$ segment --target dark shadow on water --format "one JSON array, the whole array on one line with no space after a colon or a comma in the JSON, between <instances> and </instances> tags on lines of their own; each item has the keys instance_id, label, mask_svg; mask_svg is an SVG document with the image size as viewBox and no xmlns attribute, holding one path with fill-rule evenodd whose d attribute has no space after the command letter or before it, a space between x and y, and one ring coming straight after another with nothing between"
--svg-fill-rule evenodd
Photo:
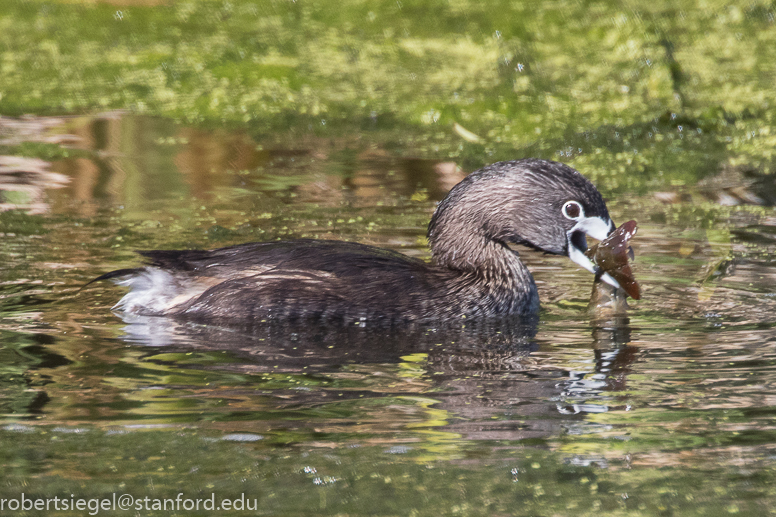
<instances>
[{"instance_id":1,"label":"dark shadow on water","mask_svg":"<svg viewBox=\"0 0 776 517\"><path fill-rule=\"evenodd\" d=\"M492 320L460 324L385 326L343 325L309 322L277 322L225 327L209 325L158 317L133 316L125 318L124 339L132 344L173 349L227 350L252 362L267 363L290 369L317 364L340 364L344 362L373 363L389 363L399 361L402 356L415 353L436 353L438 349L462 351L467 350L509 355L525 355L536 349L535 338L539 318Z\"/></svg>"},{"instance_id":2,"label":"dark shadow on water","mask_svg":"<svg viewBox=\"0 0 776 517\"><path fill-rule=\"evenodd\" d=\"M137 317L127 322L123 339L132 344L147 347L150 359L164 347L165 353L178 352L228 351L232 361L206 368L254 374L301 374L318 379L337 378L351 367L366 373L367 379L380 373L379 365L392 367L408 363L420 370L414 392L384 391L387 384L371 385L345 393L340 400L401 395L425 396L434 401L433 407L451 416L434 429L477 440L508 440L543 439L582 425L586 414L606 411L611 397L605 393L625 390L630 366L637 355L635 347L629 346L630 328L627 317L617 317L594 321L592 347L596 354L591 369L583 372L565 369L538 352L537 331L540 327L539 317L521 320L493 320L442 326L411 326L399 328L367 328L312 324L268 324L251 327L222 328L162 318ZM314 387L298 391L283 390L275 409L291 410L302 407L315 407L331 403L324 388ZM596 404L587 403L592 398L605 400ZM191 365L180 365L185 368L199 368Z\"/></svg>"}]
</instances>

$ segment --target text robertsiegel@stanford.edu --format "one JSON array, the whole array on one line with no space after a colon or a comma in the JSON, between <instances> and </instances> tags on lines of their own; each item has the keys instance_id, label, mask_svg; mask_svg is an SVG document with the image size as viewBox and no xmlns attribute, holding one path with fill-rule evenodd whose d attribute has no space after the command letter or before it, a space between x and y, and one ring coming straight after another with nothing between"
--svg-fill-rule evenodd
<instances>
[{"instance_id":1,"label":"text robertsiegel@stanford.edu","mask_svg":"<svg viewBox=\"0 0 776 517\"><path fill-rule=\"evenodd\" d=\"M0 496L0 511L29 511L33 510L54 512L59 511L86 511L90 515L97 515L101 511L190 511L194 510L221 511L256 511L258 507L258 498L246 498L245 494L241 494L239 498L217 498L213 492L207 497L186 497L182 492L171 498L155 497L136 497L126 493L114 493L104 497L78 497L73 494L65 497L51 497L29 496L22 493L17 497L6 497Z\"/></svg>"}]
</instances>

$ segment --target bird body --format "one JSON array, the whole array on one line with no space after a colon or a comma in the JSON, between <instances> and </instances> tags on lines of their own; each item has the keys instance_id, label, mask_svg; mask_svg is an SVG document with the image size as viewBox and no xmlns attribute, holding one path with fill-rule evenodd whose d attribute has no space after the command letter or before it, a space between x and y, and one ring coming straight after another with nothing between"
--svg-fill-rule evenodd
<instances>
[{"instance_id":1,"label":"bird body","mask_svg":"<svg viewBox=\"0 0 776 517\"><path fill-rule=\"evenodd\" d=\"M542 160L521 160L494 164L474 172L457 185L438 206L429 225L428 236L433 259L430 264L394 251L357 243L308 239L250 243L210 250L167 250L139 252L149 261L146 266L107 273L98 279L111 278L131 288L115 308L130 314L173 317L213 322L312 319L351 321L438 321L474 317L525 315L539 311L539 294L530 272L509 244L520 244L552 254L565 254L591 272L596 268L584 254L587 248L585 235L601 240L615 229L600 193L581 174L564 164Z\"/></svg>"}]
</instances>

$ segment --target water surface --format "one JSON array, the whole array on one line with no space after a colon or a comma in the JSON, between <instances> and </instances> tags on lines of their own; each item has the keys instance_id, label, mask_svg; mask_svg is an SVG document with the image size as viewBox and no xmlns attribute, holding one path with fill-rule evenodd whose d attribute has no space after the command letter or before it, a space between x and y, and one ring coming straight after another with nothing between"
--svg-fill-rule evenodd
<instances>
[{"instance_id":1,"label":"water surface","mask_svg":"<svg viewBox=\"0 0 776 517\"><path fill-rule=\"evenodd\" d=\"M776 216L772 208L748 204L725 208L704 186L626 197L602 186L615 222L638 219L634 269L644 292L625 318L595 318L586 309L593 279L567 260L520 249L539 285L543 309L536 321L386 328L276 325L251 328L221 328L149 318L123 321L109 310L123 292L109 283L80 287L105 271L139 264L135 249L223 246L246 241L308 237L349 240L380 245L426 259L425 228L435 204L467 171L454 162L413 156L412 149L387 149L355 139L307 139L292 146L266 145L243 133L191 128L160 119L115 114L55 121L56 133L71 135L72 155L28 175L31 195L11 197L17 209L0 212L0 310L3 467L4 494L103 496L114 491L168 498L183 490L192 496L255 497L265 515L312 513L408 515L586 514L671 515L766 514L773 509L776 436L776 297L774 293Z\"/></svg>"}]
</instances>

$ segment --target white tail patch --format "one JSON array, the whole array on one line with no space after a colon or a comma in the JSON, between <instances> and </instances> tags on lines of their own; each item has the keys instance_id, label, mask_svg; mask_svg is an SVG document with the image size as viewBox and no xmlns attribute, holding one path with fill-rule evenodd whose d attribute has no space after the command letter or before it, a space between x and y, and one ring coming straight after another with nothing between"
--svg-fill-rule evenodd
<instances>
[{"instance_id":1,"label":"white tail patch","mask_svg":"<svg viewBox=\"0 0 776 517\"><path fill-rule=\"evenodd\" d=\"M147 315L158 315L165 314L173 308L200 295L212 285L204 279L200 282L192 279L177 277L163 270L155 268L144 268L141 272L115 281L119 285L131 287L129 291L112 309L132 314Z\"/></svg>"}]
</instances>

